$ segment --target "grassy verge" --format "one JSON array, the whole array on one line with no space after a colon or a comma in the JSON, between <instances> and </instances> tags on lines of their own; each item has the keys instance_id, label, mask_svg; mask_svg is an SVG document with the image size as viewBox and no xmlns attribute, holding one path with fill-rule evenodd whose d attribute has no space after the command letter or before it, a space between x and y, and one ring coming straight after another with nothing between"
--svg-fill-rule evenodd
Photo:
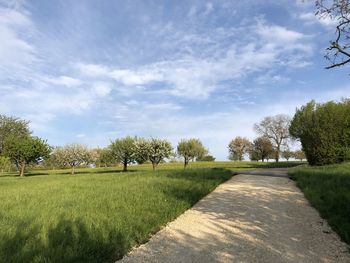
<instances>
[{"instance_id":1,"label":"grassy verge","mask_svg":"<svg viewBox=\"0 0 350 263\"><path fill-rule=\"evenodd\" d=\"M86 173L81 172L74 176L66 174L55 174L35 176L24 178L9 176L0 178L0 261L5 262L113 262L123 256L131 247L144 242L163 225L174 219L214 189L217 185L230 178L233 173L226 169L206 169L172 170L153 172L145 171L141 172L119 173L108 170L98 169L94 172Z\"/></svg>"},{"instance_id":2,"label":"grassy verge","mask_svg":"<svg viewBox=\"0 0 350 263\"><path fill-rule=\"evenodd\" d=\"M304 193L306 197L310 202L319 212L322 217L327 220L329 224L339 235L344 241L350 244L350 162L338 165L333 165L321 167L310 167L296 168L291 171L290 174L295 181L297 185Z\"/></svg>"}]
</instances>

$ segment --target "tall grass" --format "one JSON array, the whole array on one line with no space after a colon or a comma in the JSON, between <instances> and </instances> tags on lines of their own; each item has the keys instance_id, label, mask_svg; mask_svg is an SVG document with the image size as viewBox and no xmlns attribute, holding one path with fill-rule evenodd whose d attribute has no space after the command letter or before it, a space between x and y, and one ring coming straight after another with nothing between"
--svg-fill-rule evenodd
<instances>
[{"instance_id":1,"label":"tall grass","mask_svg":"<svg viewBox=\"0 0 350 263\"><path fill-rule=\"evenodd\" d=\"M0 177L0 262L112 262L122 257L131 247L144 242L163 225L172 220L214 189L217 185L231 177L232 172L224 169L190 169L186 171L178 170L159 171L154 173L146 171L140 172L119 173L100 170L94 173L80 173L74 176L66 174L57 174L30 176L26 178L10 177Z\"/></svg>"},{"instance_id":2,"label":"tall grass","mask_svg":"<svg viewBox=\"0 0 350 263\"><path fill-rule=\"evenodd\" d=\"M303 191L306 197L314 207L318 210L321 216L328 221L329 225L335 230L344 241L350 244L350 162L337 165L331 165L320 167L311 167L295 168L289 173L296 182L298 187Z\"/></svg>"}]
</instances>

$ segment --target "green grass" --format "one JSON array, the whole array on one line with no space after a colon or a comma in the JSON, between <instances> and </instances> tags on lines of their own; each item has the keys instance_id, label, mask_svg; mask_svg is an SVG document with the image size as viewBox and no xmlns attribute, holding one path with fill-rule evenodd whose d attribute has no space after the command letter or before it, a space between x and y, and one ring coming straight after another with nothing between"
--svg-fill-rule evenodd
<instances>
[{"instance_id":1,"label":"green grass","mask_svg":"<svg viewBox=\"0 0 350 263\"><path fill-rule=\"evenodd\" d=\"M350 244L350 162L337 165L332 165L320 167L309 167L295 168L289 173L296 182L298 187L303 191L307 199L310 201L311 205L317 209L322 217L327 220L329 224L339 235L344 241Z\"/></svg>"},{"instance_id":2,"label":"green grass","mask_svg":"<svg viewBox=\"0 0 350 263\"><path fill-rule=\"evenodd\" d=\"M287 162L256 162L244 161L240 162L226 161L217 161L215 162L190 162L187 169L220 168L228 169L232 171L237 171L242 170L264 168L281 168L292 167L306 163L304 162L293 161ZM124 167L120 166L118 167L84 168L80 168L76 169L76 173L106 173L121 172ZM45 170L36 168L31 168L27 175L38 175L61 174L70 174L70 169L49 170ZM157 169L158 171L179 169L183 169L183 163L179 162L174 163L162 163L158 165ZM129 165L128 170L133 172L138 171L152 171L152 164L144 164L142 165ZM0 174L0 178L6 176L15 176L18 174L15 172Z\"/></svg>"},{"instance_id":3,"label":"green grass","mask_svg":"<svg viewBox=\"0 0 350 263\"><path fill-rule=\"evenodd\" d=\"M0 262L113 262L124 255L135 245L146 242L152 234L156 232L168 222L174 219L210 192L214 190L216 186L230 178L233 170L249 169L276 166L276 164L267 164L243 162L204 162L190 164L190 168L184 171L181 164L163 164L158 167L158 171L152 173L150 165L130 166L130 172L125 173L121 172L121 168L93 168L77 169L78 174L71 176L68 169L47 171L43 170L35 170L30 172L26 178L20 178L13 173L3 174L0 179ZM282 167L294 165L299 163L279 163Z\"/></svg>"},{"instance_id":4,"label":"green grass","mask_svg":"<svg viewBox=\"0 0 350 263\"><path fill-rule=\"evenodd\" d=\"M217 185L231 177L232 172L222 169L195 169L186 171L178 170L156 172L104 173L82 173L74 176L68 175L52 175L31 176L26 178L8 177L0 178L0 262L112 262L121 257L134 245L145 242L151 234L159 230L161 226L172 220L214 189Z\"/></svg>"}]
</instances>

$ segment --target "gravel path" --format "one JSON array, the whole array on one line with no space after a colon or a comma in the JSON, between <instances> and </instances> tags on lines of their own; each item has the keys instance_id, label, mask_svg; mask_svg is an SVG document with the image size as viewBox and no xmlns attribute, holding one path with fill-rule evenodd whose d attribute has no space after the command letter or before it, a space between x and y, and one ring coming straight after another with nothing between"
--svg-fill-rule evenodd
<instances>
[{"instance_id":1,"label":"gravel path","mask_svg":"<svg viewBox=\"0 0 350 263\"><path fill-rule=\"evenodd\" d=\"M287 178L284 169L262 170L237 175L222 185L152 237L149 242L135 249L120 261L123 262L270 262L350 262L349 248L338 237L320 217L316 210L311 207L293 181Z\"/></svg>"}]
</instances>

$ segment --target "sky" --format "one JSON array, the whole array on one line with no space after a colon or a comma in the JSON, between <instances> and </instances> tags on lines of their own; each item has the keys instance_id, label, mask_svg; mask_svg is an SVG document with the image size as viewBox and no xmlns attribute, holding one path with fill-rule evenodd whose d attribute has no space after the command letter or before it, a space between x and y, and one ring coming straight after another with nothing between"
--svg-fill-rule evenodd
<instances>
[{"instance_id":1,"label":"sky","mask_svg":"<svg viewBox=\"0 0 350 263\"><path fill-rule=\"evenodd\" d=\"M71 143L82 143L92 147L105 147L112 140L126 136L155 137L167 139L175 146L181 138L199 138L217 160L226 160L228 155L227 146L230 140L236 136L256 137L252 126L267 116L279 114L293 115L296 109L314 98L318 103L350 96L349 67L326 70L325 49L335 34L334 23L327 19L319 20L314 15L314 1L296 1L288 0L272 1L204 0L182 1L160 0L96 1L88 0L24 1L0 0L0 114L10 115L29 120L34 135L47 139L49 144L56 146Z\"/></svg>"}]
</instances>

